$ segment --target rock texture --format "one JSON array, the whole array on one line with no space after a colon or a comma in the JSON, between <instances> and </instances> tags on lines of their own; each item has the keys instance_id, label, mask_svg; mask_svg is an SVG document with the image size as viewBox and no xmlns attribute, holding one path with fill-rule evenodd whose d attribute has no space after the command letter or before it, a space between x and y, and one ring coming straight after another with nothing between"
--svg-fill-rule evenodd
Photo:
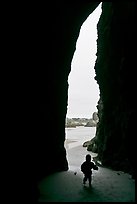
<instances>
[{"instance_id":1,"label":"rock texture","mask_svg":"<svg viewBox=\"0 0 137 204\"><path fill-rule=\"evenodd\" d=\"M135 130L135 111L136 107L135 100L135 50L136 35L135 37L136 29L136 2L125 2L121 3L107 2L103 3L102 14L100 20L98 24L97 59L95 67L96 75L96 79L99 85L100 89L100 101L98 106L99 118L99 123L97 129L97 134L98 156L102 163L102 164L110 166L114 168L121 169L129 171L134 175L135 165L134 152L135 136L134 138Z\"/></svg>"},{"instance_id":2,"label":"rock texture","mask_svg":"<svg viewBox=\"0 0 137 204\"><path fill-rule=\"evenodd\" d=\"M29 114L26 116L28 121L29 130L27 130L26 138L27 144L30 149L28 151L31 155L30 160L31 170L29 174L29 179L32 183L32 199L36 201L39 194L37 187L38 182L47 175L53 172L68 170L68 163L66 157L66 151L64 146L65 136L65 121L67 110L68 86L68 76L71 69L71 63L76 46L76 42L80 31L81 26L91 12L95 9L99 2L93 2L89 3L79 2L78 3L70 2L69 3L57 1L58 2L48 2L46 6L39 6L33 4L24 24L26 32L26 46L28 49L24 49L24 53L28 56L28 60L23 67L27 67L26 75L29 77L28 82L25 83L28 95L31 99L31 104L30 111L28 107ZM56 118L56 125L54 122L54 118ZM30 90L28 92L29 86Z\"/></svg>"}]
</instances>

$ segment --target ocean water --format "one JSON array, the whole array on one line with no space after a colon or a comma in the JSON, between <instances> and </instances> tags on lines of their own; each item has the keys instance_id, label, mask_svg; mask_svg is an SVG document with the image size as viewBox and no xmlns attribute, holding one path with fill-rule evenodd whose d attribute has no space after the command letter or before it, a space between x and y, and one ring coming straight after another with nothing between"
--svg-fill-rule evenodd
<instances>
[{"instance_id":1,"label":"ocean water","mask_svg":"<svg viewBox=\"0 0 137 204\"><path fill-rule=\"evenodd\" d=\"M66 149L69 149L74 147L83 145L83 143L92 139L95 135L96 131L96 127L87 127L79 126L81 127L71 128L65 128L66 138L65 145Z\"/></svg>"}]
</instances>

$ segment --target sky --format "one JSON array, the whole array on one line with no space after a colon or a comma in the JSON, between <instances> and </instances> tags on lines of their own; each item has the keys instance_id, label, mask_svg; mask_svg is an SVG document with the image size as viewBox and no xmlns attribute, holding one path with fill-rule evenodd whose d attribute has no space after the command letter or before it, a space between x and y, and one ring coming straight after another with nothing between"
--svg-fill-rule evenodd
<instances>
[{"instance_id":1,"label":"sky","mask_svg":"<svg viewBox=\"0 0 137 204\"><path fill-rule=\"evenodd\" d=\"M69 87L68 92L68 104L67 117L70 118L92 118L92 116L93 112L97 112L97 106L96 108L99 98L99 87L95 79L94 80L95 75L94 64L95 66L97 47L97 24L101 14L101 3L92 14L91 13L81 27L80 33L78 38L77 40L76 49L72 60L71 67L71 71L68 78Z\"/></svg>"}]
</instances>

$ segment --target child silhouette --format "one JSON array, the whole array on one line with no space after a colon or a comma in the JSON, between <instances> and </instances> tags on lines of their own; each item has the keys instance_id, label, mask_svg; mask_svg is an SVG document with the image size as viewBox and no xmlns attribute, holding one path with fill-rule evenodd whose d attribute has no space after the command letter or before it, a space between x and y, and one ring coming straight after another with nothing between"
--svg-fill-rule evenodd
<instances>
[{"instance_id":1,"label":"child silhouette","mask_svg":"<svg viewBox=\"0 0 137 204\"><path fill-rule=\"evenodd\" d=\"M91 178L92 173L92 169L97 170L98 170L98 166L97 166L92 162L91 161L91 156L92 155L88 154L86 156L86 161L84 161L81 165L81 170L83 173L84 174L83 183L85 185L87 180L89 181L89 185L91 188L91 184L92 176Z\"/></svg>"}]
</instances>

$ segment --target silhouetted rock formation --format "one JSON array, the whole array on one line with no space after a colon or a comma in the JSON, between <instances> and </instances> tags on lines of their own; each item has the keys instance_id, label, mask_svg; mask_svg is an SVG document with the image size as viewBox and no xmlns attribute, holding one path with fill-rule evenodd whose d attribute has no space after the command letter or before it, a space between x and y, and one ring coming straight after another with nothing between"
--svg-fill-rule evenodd
<instances>
[{"instance_id":1,"label":"silhouetted rock formation","mask_svg":"<svg viewBox=\"0 0 137 204\"><path fill-rule=\"evenodd\" d=\"M97 142L97 137L96 136L94 137L89 141L84 142L83 147L87 147L88 152L89 151L93 151L91 152L97 153L97 149L98 151L97 147L97 143L96 140Z\"/></svg>"},{"instance_id":2,"label":"silhouetted rock formation","mask_svg":"<svg viewBox=\"0 0 137 204\"><path fill-rule=\"evenodd\" d=\"M135 82L134 78L135 74L135 49L136 35L135 37L136 29L136 2L107 2L103 4L101 17L97 27L98 29L97 52L97 58L95 66L96 75L96 79L100 89L100 101L98 107L99 123L97 129L97 134L98 156L101 161L103 165L107 165L120 170L129 171L133 174L135 169L134 150L135 119L135 110L136 108L134 92L135 90Z\"/></svg>"}]
</instances>

